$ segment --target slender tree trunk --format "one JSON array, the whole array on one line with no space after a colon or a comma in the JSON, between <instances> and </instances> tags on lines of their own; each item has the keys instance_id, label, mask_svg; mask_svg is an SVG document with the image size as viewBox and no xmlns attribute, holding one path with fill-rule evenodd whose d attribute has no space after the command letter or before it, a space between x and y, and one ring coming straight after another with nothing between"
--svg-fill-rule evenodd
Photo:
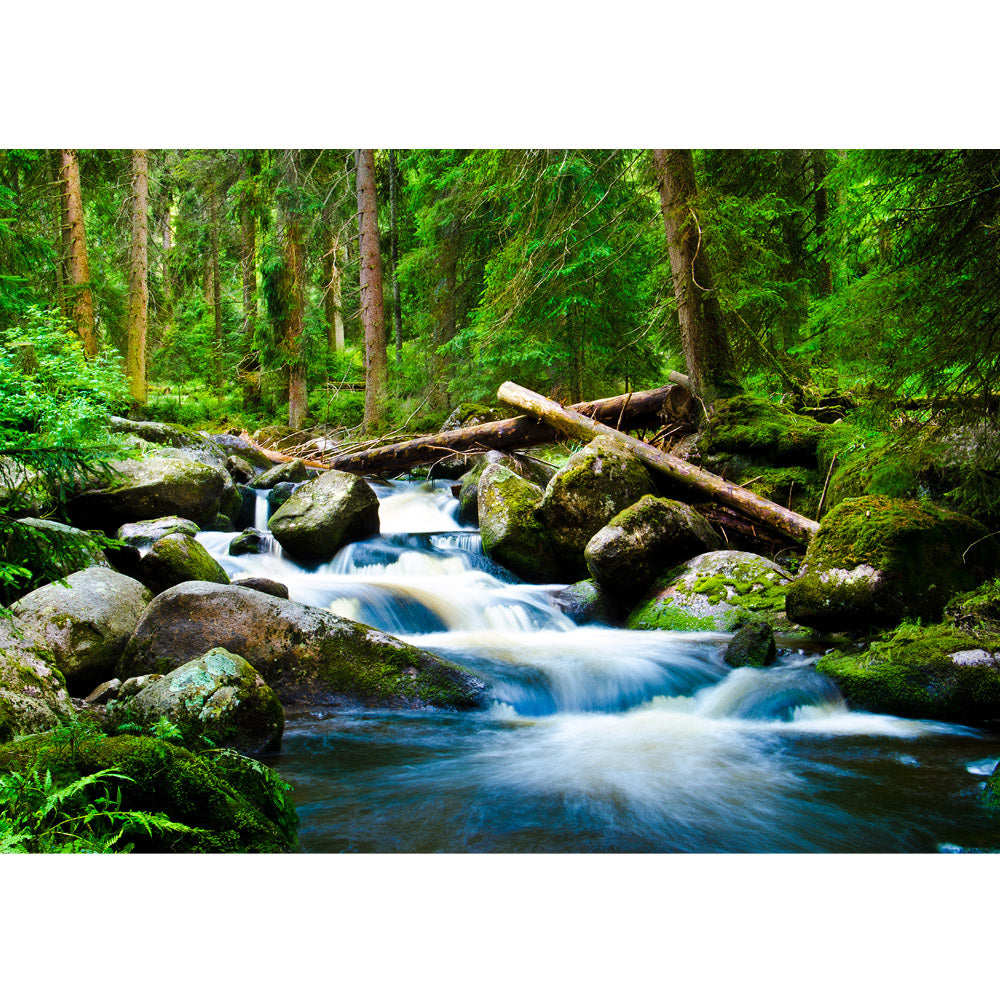
<instances>
[{"instance_id":1,"label":"slender tree trunk","mask_svg":"<svg viewBox=\"0 0 1000 1000\"><path fill-rule=\"evenodd\" d=\"M53 245L56 249L56 256L54 274L55 295L59 308L65 315L69 315L65 292L67 281L66 265L67 255L66 236L68 229L67 200L65 186L61 180L61 151L51 150L47 162L48 179L54 190L58 190L59 196L53 203Z\"/></svg>"},{"instance_id":2,"label":"slender tree trunk","mask_svg":"<svg viewBox=\"0 0 1000 1000\"><path fill-rule=\"evenodd\" d=\"M380 251L378 232L373 150L355 150L357 200L359 217L360 283L361 306L365 333L365 404L364 427L366 433L371 433L382 423L386 404L387 360Z\"/></svg>"},{"instance_id":3,"label":"slender tree trunk","mask_svg":"<svg viewBox=\"0 0 1000 1000\"><path fill-rule=\"evenodd\" d=\"M288 284L287 291L288 295L281 332L281 338L289 363L288 370L289 426L297 430L303 426L307 413L307 395L306 366L303 355L304 278L305 274L304 254L299 217L291 212L284 212L282 248Z\"/></svg>"},{"instance_id":4,"label":"slender tree trunk","mask_svg":"<svg viewBox=\"0 0 1000 1000\"><path fill-rule=\"evenodd\" d=\"M704 250L701 229L693 207L696 191L692 150L653 150L653 159L666 231L681 338L688 370L697 395L707 404L742 391L739 375L714 288L712 273Z\"/></svg>"},{"instance_id":5,"label":"slender tree trunk","mask_svg":"<svg viewBox=\"0 0 1000 1000\"><path fill-rule=\"evenodd\" d=\"M391 255L392 275L393 315L396 361L399 362L402 349L403 332L401 310L401 303L398 276L398 241L397 206L397 183L395 157L395 150L389 150L389 157L390 197L391 219Z\"/></svg>"},{"instance_id":6,"label":"slender tree trunk","mask_svg":"<svg viewBox=\"0 0 1000 1000\"><path fill-rule=\"evenodd\" d=\"M146 363L146 347L148 308L148 150L132 150L132 238L130 254L126 364L126 377L134 407L144 406L147 400Z\"/></svg>"},{"instance_id":7,"label":"slender tree trunk","mask_svg":"<svg viewBox=\"0 0 1000 1000\"><path fill-rule=\"evenodd\" d=\"M171 318L173 309L173 299L170 260L172 245L171 203L169 200L163 209L162 222L162 242L163 248L162 271L163 296L165 301L167 315Z\"/></svg>"},{"instance_id":8,"label":"slender tree trunk","mask_svg":"<svg viewBox=\"0 0 1000 1000\"><path fill-rule=\"evenodd\" d=\"M244 407L255 410L260 404L260 381L258 356L254 348L254 340L257 311L256 248L256 220L249 206L244 203L240 212L242 245L241 252L241 264L243 317L240 346L242 357L237 370L242 385Z\"/></svg>"},{"instance_id":9,"label":"slender tree trunk","mask_svg":"<svg viewBox=\"0 0 1000 1000\"><path fill-rule=\"evenodd\" d=\"M438 257L438 267L442 278L435 296L434 351L431 359L432 379L430 404L433 409L442 409L450 406L450 398L447 386L449 367L440 349L457 334L457 276L458 242L456 234L457 223L450 223L446 229Z\"/></svg>"},{"instance_id":10,"label":"slender tree trunk","mask_svg":"<svg viewBox=\"0 0 1000 1000\"><path fill-rule=\"evenodd\" d=\"M821 249L825 259L821 261L819 292L822 297L833 293L832 266L827 256L826 235L829 213L828 191L825 185L827 170L826 149L812 150L813 179L815 191L814 204L816 231Z\"/></svg>"},{"instance_id":11,"label":"slender tree trunk","mask_svg":"<svg viewBox=\"0 0 1000 1000\"><path fill-rule=\"evenodd\" d=\"M94 319L94 308L90 280L78 159L76 149L62 149L61 154L61 177L63 196L63 204L65 260L67 291L72 304L72 321L82 342L86 356L91 358L96 355L98 347Z\"/></svg>"},{"instance_id":12,"label":"slender tree trunk","mask_svg":"<svg viewBox=\"0 0 1000 1000\"><path fill-rule=\"evenodd\" d=\"M219 206L219 195L217 189L213 187L210 197L210 207L212 286L212 303L215 339L214 362L215 383L217 388L222 388L222 362L224 350L222 320L221 275L220 271Z\"/></svg>"}]
</instances>

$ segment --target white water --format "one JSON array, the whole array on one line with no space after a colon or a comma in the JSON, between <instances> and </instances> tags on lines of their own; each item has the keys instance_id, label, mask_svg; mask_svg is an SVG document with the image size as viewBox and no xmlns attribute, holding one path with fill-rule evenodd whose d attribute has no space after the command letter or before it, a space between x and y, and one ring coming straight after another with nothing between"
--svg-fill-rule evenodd
<instances>
[{"instance_id":1,"label":"white water","mask_svg":"<svg viewBox=\"0 0 1000 1000\"><path fill-rule=\"evenodd\" d=\"M936 768L942 741L967 747L951 767L968 782L988 772L982 733L961 727L849 711L833 684L812 669L815 658L786 650L772 669L730 668L722 659L728 636L716 633L641 632L575 624L557 609L553 595L559 588L521 584L483 555L477 532L462 528L453 520L458 503L445 491L407 484L379 485L381 535L346 547L328 564L307 571L288 560L276 544L260 555L227 556L231 534L203 533L198 537L232 576L264 576L287 584L291 597L396 634L478 673L488 684L493 708L460 716L384 712L376 729L370 713L308 713L290 727L277 765L308 799L317 849L412 850L791 850L906 849L923 820L901 819L898 832L871 815L869 770L899 766L914 774L930 766L915 746L927 747ZM858 784L858 807L847 807L826 789ZM953 843L957 834L945 824L941 835L919 833L937 844ZM345 754L369 763L340 773L337 761ZM257 525L265 531L266 500L257 497Z\"/></svg>"}]
</instances>

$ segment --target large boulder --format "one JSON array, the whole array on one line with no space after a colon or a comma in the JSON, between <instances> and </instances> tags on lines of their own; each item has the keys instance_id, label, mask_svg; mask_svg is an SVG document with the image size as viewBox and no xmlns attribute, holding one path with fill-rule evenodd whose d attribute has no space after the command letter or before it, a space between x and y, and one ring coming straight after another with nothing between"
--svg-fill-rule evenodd
<instances>
[{"instance_id":1,"label":"large boulder","mask_svg":"<svg viewBox=\"0 0 1000 1000\"><path fill-rule=\"evenodd\" d=\"M297 816L286 785L267 766L229 750L200 755L156 737L133 735L83 737L69 741L59 732L41 734L0 746L0 772L48 771L59 784L67 784L83 776L110 769L125 776L126 780L107 779L120 799L120 809L165 814L168 819L190 828L190 832L154 832L130 831L127 837L137 852L176 853L266 853L298 851Z\"/></svg>"},{"instance_id":2,"label":"large boulder","mask_svg":"<svg viewBox=\"0 0 1000 1000\"><path fill-rule=\"evenodd\" d=\"M684 503L647 495L614 517L590 539L585 549L586 562L592 577L607 590L623 600L636 600L644 594L663 571L700 553L722 549L723 540L703 516Z\"/></svg>"},{"instance_id":3,"label":"large boulder","mask_svg":"<svg viewBox=\"0 0 1000 1000\"><path fill-rule=\"evenodd\" d=\"M504 465L491 463L480 475L477 492L478 517L484 551L497 562L530 583L555 582L565 578L563 565L556 555L550 533L537 517L536 513L543 494L539 487L529 482Z\"/></svg>"},{"instance_id":4,"label":"large boulder","mask_svg":"<svg viewBox=\"0 0 1000 1000\"><path fill-rule=\"evenodd\" d=\"M236 556L247 554L258 554L267 550L268 544L264 534L255 528L248 528L231 540L228 550L229 555Z\"/></svg>"},{"instance_id":5,"label":"large boulder","mask_svg":"<svg viewBox=\"0 0 1000 1000\"><path fill-rule=\"evenodd\" d=\"M30 578L10 580L0 586L0 600L9 603L42 584L93 566L110 568L111 564L102 545L91 533L51 520L27 517L20 519L6 531L5 552L7 561L31 572Z\"/></svg>"},{"instance_id":6,"label":"large boulder","mask_svg":"<svg viewBox=\"0 0 1000 1000\"><path fill-rule=\"evenodd\" d=\"M111 677L128 640L153 594L138 581L107 568L94 567L70 575L65 581L44 586L20 599L11 608L17 624L30 636L36 646L51 655L50 664L61 672L71 693L84 695L98 683Z\"/></svg>"},{"instance_id":7,"label":"large boulder","mask_svg":"<svg viewBox=\"0 0 1000 1000\"><path fill-rule=\"evenodd\" d=\"M627 622L628 628L691 631L732 631L748 620L767 620L780 632L794 631L783 614L786 590L791 578L780 566L755 553L725 550L705 553L691 559L662 577L649 596L634 609Z\"/></svg>"},{"instance_id":8,"label":"large boulder","mask_svg":"<svg viewBox=\"0 0 1000 1000\"><path fill-rule=\"evenodd\" d=\"M1000 718L1000 632L974 635L949 623L926 626L902 624L861 652L833 651L818 661L816 669L833 680L852 706L864 710L901 716L973 723L989 722Z\"/></svg>"},{"instance_id":9,"label":"large boulder","mask_svg":"<svg viewBox=\"0 0 1000 1000\"><path fill-rule=\"evenodd\" d=\"M203 655L146 684L131 698L114 700L108 712L108 723L127 721L148 726L164 718L176 725L187 739L203 736L219 747L228 747L244 753L255 754L278 747L284 727L284 713L278 698L262 677L245 659L222 648L213 648Z\"/></svg>"},{"instance_id":10,"label":"large boulder","mask_svg":"<svg viewBox=\"0 0 1000 1000\"><path fill-rule=\"evenodd\" d=\"M908 618L938 621L948 600L957 593L969 590L996 573L1000 551L984 527L973 519L946 510L928 502L891 499L880 495L845 500L823 518L820 529L811 542L799 573L787 592L787 612L789 619L827 632L860 631L873 627L890 627Z\"/></svg>"},{"instance_id":11,"label":"large boulder","mask_svg":"<svg viewBox=\"0 0 1000 1000\"><path fill-rule=\"evenodd\" d=\"M559 556L582 575L586 572L584 550L591 537L614 517L645 495L657 492L648 471L628 449L609 435L599 435L573 456L550 480L545 490L539 509L539 517L553 535Z\"/></svg>"},{"instance_id":12,"label":"large boulder","mask_svg":"<svg viewBox=\"0 0 1000 1000\"><path fill-rule=\"evenodd\" d=\"M552 468L528 456L515 455L492 449L461 477L458 495L459 507L457 518L460 523L478 525L478 495L481 476L488 467L494 465L502 465L542 489L546 486L552 475Z\"/></svg>"},{"instance_id":13,"label":"large boulder","mask_svg":"<svg viewBox=\"0 0 1000 1000\"><path fill-rule=\"evenodd\" d=\"M75 712L62 675L54 666L53 655L11 617L1 617L0 622L0 743L25 734L46 730L74 716Z\"/></svg>"},{"instance_id":14,"label":"large boulder","mask_svg":"<svg viewBox=\"0 0 1000 1000\"><path fill-rule=\"evenodd\" d=\"M350 621L332 613L241 587L195 582L182 584L158 596L148 607L123 654L117 673L121 679L151 673L166 673L218 646L247 659L286 704L291 700L317 701L346 700L374 705L423 707L429 705L464 708L480 706L483 698L483 683L461 668L377 630Z\"/></svg>"},{"instance_id":15,"label":"large boulder","mask_svg":"<svg viewBox=\"0 0 1000 1000\"><path fill-rule=\"evenodd\" d=\"M111 535L126 523L173 515L189 519L200 525L210 524L219 512L220 499L225 483L224 475L218 470L175 453L152 452L141 459L129 459L111 463L109 478L102 477L69 501L70 520L79 527L98 528Z\"/></svg>"},{"instance_id":16,"label":"large boulder","mask_svg":"<svg viewBox=\"0 0 1000 1000\"><path fill-rule=\"evenodd\" d=\"M361 478L345 471L331 471L300 487L269 519L268 527L290 558L312 563L329 561L345 544L379 533L378 499L372 488Z\"/></svg>"},{"instance_id":17,"label":"large boulder","mask_svg":"<svg viewBox=\"0 0 1000 1000\"><path fill-rule=\"evenodd\" d=\"M185 581L206 581L223 584L230 583L229 576L222 567L195 538L183 533L174 532L155 541L148 552L141 558L136 569L137 577L156 594Z\"/></svg>"},{"instance_id":18,"label":"large boulder","mask_svg":"<svg viewBox=\"0 0 1000 1000\"><path fill-rule=\"evenodd\" d=\"M117 533L118 539L139 549L147 549L160 539L172 533L181 533L193 538L198 534L199 527L194 521L176 516L170 516L121 525Z\"/></svg>"},{"instance_id":19,"label":"large boulder","mask_svg":"<svg viewBox=\"0 0 1000 1000\"><path fill-rule=\"evenodd\" d=\"M297 483L305 482L309 477L308 468L301 459L295 459L290 462L279 464L262 472L247 483L253 489L270 489L282 482Z\"/></svg>"}]
</instances>

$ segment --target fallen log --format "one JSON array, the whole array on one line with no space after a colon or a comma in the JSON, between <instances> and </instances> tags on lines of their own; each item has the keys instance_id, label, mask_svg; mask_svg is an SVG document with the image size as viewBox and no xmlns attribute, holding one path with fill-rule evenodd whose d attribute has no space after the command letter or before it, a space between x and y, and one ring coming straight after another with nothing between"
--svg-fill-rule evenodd
<instances>
[{"instance_id":1,"label":"fallen log","mask_svg":"<svg viewBox=\"0 0 1000 1000\"><path fill-rule=\"evenodd\" d=\"M499 400L543 421L561 432L586 442L601 434L610 435L630 449L644 464L671 479L710 498L720 505L730 508L799 542L808 543L819 528L819 524L718 476L698 468L581 413L569 410L549 399L511 382L505 382L497 392Z\"/></svg>"},{"instance_id":2,"label":"fallen log","mask_svg":"<svg viewBox=\"0 0 1000 1000\"><path fill-rule=\"evenodd\" d=\"M554 441L560 434L555 428L526 417L516 417L421 437L396 444L328 457L325 467L364 475L382 475L436 462L460 454L483 452L492 449L510 451ZM634 429L658 425L661 421L660 412L671 391L670 385L660 388L627 394L605 399L574 404L567 412L575 412L602 420L621 428Z\"/></svg>"}]
</instances>

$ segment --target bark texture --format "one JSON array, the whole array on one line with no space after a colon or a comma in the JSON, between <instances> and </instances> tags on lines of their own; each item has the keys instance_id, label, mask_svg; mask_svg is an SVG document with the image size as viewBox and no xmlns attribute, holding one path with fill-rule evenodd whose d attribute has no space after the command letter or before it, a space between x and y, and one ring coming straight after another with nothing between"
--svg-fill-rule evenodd
<instances>
[{"instance_id":1,"label":"bark texture","mask_svg":"<svg viewBox=\"0 0 1000 1000\"><path fill-rule=\"evenodd\" d=\"M667 238L678 318L687 368L696 393L707 404L742 391L739 375L715 291L711 270L704 250L701 230L693 206L696 190L692 150L653 150L653 159Z\"/></svg>"},{"instance_id":2,"label":"bark texture","mask_svg":"<svg viewBox=\"0 0 1000 1000\"><path fill-rule=\"evenodd\" d=\"M130 254L126 367L126 375L131 398L135 406L144 406L147 399L146 363L146 346L148 309L148 150L132 150L132 238Z\"/></svg>"},{"instance_id":3,"label":"bark texture","mask_svg":"<svg viewBox=\"0 0 1000 1000\"><path fill-rule=\"evenodd\" d=\"M377 205L374 169L374 150L355 150L357 200L359 217L360 293L365 336L365 403L364 426L366 434L374 431L382 421L386 402L387 357L384 317L382 277L377 219Z\"/></svg>"},{"instance_id":4,"label":"bark texture","mask_svg":"<svg viewBox=\"0 0 1000 1000\"><path fill-rule=\"evenodd\" d=\"M90 286L89 263L86 240L78 158L76 149L61 149L60 154L60 172L66 290L70 304L70 314L75 328L82 341L86 357L91 358L96 355L98 347L95 328L93 298Z\"/></svg>"}]
</instances>

